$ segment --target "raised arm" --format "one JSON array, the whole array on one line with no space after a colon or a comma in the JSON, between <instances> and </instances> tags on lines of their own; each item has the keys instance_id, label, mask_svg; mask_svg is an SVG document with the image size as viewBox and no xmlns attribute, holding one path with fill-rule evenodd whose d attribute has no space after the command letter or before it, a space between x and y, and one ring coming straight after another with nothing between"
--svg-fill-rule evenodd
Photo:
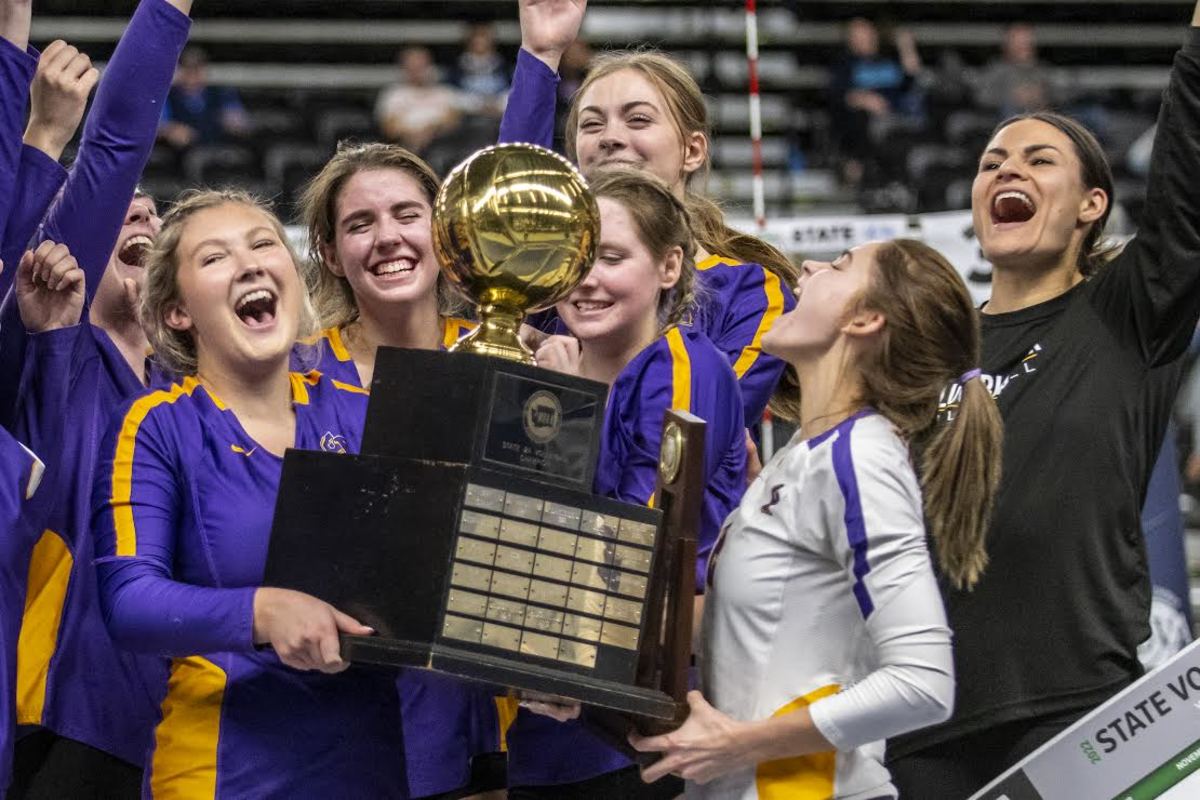
<instances>
[{"instance_id":1,"label":"raised arm","mask_svg":"<svg viewBox=\"0 0 1200 800\"><path fill-rule=\"evenodd\" d=\"M29 0L0 0L0 234L6 226L16 185L20 150L20 132L35 62L35 58L26 52L30 22L31 7ZM0 296L2 296L4 283L0 283Z\"/></svg>"},{"instance_id":2,"label":"raised arm","mask_svg":"<svg viewBox=\"0 0 1200 800\"><path fill-rule=\"evenodd\" d=\"M78 156L70 171L66 187L49 212L40 236L69 245L87 276L88 298L94 294L106 267L142 171L153 147L162 107L173 78L175 67L189 33L191 0L142 0L108 63L86 121Z\"/></svg>"},{"instance_id":3,"label":"raised arm","mask_svg":"<svg viewBox=\"0 0 1200 800\"><path fill-rule=\"evenodd\" d=\"M1176 55L1168 86L1164 93L1147 182L1146 202L1138 232L1115 262L1102 270L1095 279L1094 299L1101 314L1124 331L1139 345L1149 365L1156 366L1174 360L1186 350L1200 314L1200 198L1194 189L1200 180L1200 7L1198 3L1186 44Z\"/></svg>"},{"instance_id":4,"label":"raised arm","mask_svg":"<svg viewBox=\"0 0 1200 800\"><path fill-rule=\"evenodd\" d=\"M522 42L506 107L501 122L499 138L500 143L521 142L537 144L551 149L553 145L558 79L557 71L562 55L578 36L586 7L586 0L519 0Z\"/></svg>"}]
</instances>

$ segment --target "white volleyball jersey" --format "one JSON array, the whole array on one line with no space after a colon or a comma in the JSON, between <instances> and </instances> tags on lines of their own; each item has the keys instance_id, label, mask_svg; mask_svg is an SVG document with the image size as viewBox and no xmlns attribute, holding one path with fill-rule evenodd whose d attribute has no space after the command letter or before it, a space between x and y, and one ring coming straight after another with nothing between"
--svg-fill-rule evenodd
<instances>
[{"instance_id":1,"label":"white volleyball jersey","mask_svg":"<svg viewBox=\"0 0 1200 800\"><path fill-rule=\"evenodd\" d=\"M904 442L884 417L868 409L813 440L793 439L762 471L724 527L709 566L702 666L704 694L715 707L738 720L759 720L807 706L818 729L837 751L769 762L704 785L688 785L688 797L752 800L867 799L897 795L884 764L884 738L948 718L954 698L949 628L927 550L920 489Z\"/></svg>"}]
</instances>

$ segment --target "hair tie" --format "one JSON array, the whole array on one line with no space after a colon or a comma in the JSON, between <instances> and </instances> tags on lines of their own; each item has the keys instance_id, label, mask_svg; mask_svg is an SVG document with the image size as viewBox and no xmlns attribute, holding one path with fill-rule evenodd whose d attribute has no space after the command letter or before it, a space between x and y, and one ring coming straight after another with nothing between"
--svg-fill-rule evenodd
<instances>
[{"instance_id":1,"label":"hair tie","mask_svg":"<svg viewBox=\"0 0 1200 800\"><path fill-rule=\"evenodd\" d=\"M961 386L965 386L968 381L980 377L981 373L981 368L974 368L965 372L957 379L956 383Z\"/></svg>"}]
</instances>

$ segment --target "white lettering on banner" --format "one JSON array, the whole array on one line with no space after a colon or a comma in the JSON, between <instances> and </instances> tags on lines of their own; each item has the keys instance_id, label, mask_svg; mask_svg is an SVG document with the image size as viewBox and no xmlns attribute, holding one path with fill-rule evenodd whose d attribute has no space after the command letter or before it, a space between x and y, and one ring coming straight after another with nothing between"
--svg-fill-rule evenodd
<instances>
[{"instance_id":1,"label":"white lettering on banner","mask_svg":"<svg viewBox=\"0 0 1200 800\"><path fill-rule=\"evenodd\" d=\"M761 236L793 256L818 257L836 255L845 250L867 242L909 236L909 218L905 215L857 215L853 216L823 217L819 216L769 220L765 232L759 232L752 219L730 218L729 223L733 228Z\"/></svg>"}]
</instances>

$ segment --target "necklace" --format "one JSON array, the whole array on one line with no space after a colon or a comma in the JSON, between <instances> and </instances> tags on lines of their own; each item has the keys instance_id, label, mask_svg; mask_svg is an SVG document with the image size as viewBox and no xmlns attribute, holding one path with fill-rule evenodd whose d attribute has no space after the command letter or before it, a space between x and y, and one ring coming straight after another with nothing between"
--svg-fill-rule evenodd
<instances>
[{"instance_id":1,"label":"necklace","mask_svg":"<svg viewBox=\"0 0 1200 800\"><path fill-rule=\"evenodd\" d=\"M806 421L802 420L800 426L802 432L808 430L812 424L819 420L827 419L841 415L849 416L853 412L861 408L861 404L855 404L810 418ZM809 435L804 438L811 438Z\"/></svg>"}]
</instances>

